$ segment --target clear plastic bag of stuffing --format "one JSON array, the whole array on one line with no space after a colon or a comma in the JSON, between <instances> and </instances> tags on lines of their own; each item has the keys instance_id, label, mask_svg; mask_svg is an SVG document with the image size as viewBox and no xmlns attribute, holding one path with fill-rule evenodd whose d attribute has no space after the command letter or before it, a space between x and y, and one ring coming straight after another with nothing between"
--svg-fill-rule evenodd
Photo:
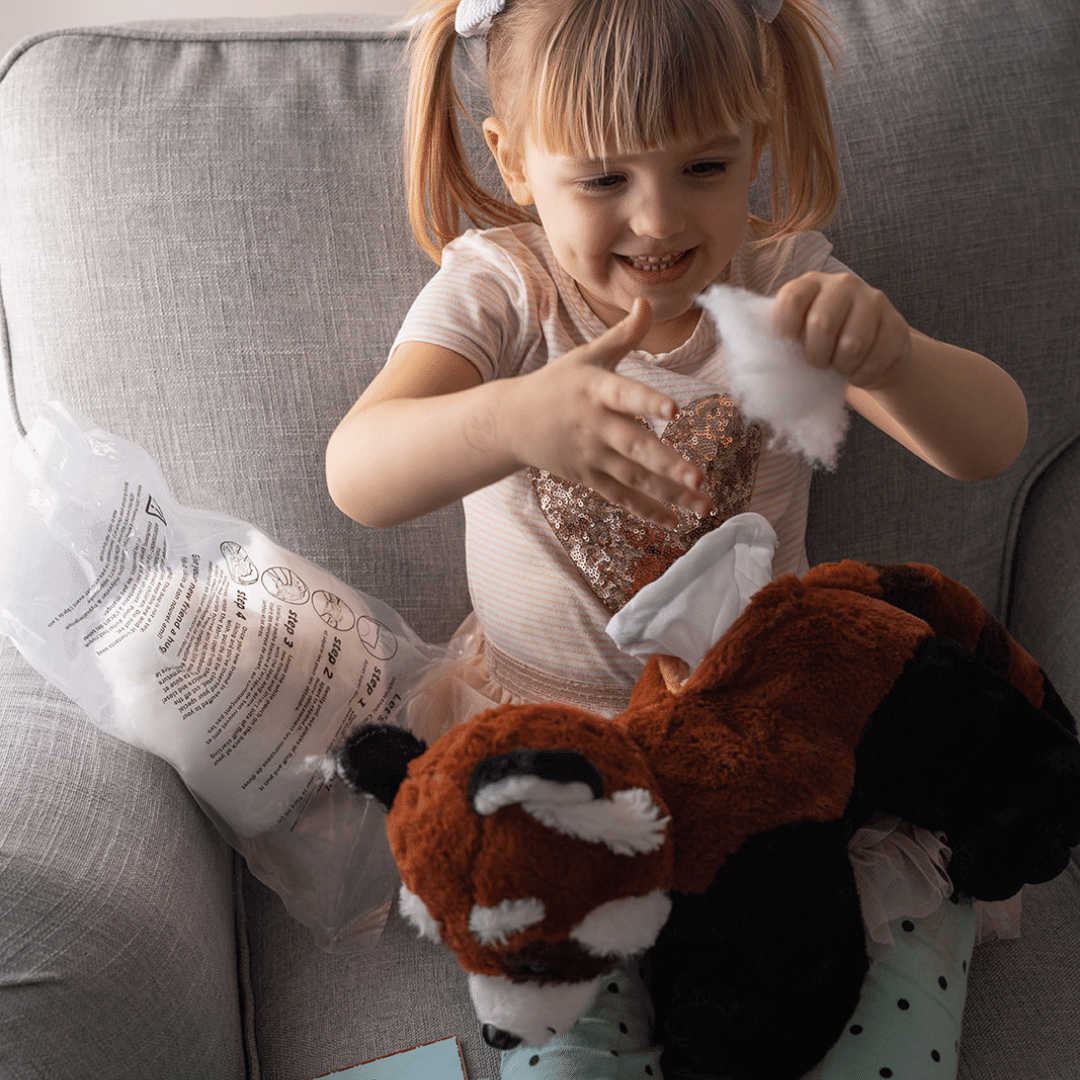
<instances>
[{"instance_id":1,"label":"clear plastic bag of stuffing","mask_svg":"<svg viewBox=\"0 0 1080 1080\"><path fill-rule=\"evenodd\" d=\"M448 648L424 643L393 609L276 544L257 528L230 517L181 506L173 499L158 467L141 448L101 430L59 403L51 401L12 454L5 496L5 543L0 551L0 626L34 668L82 707L100 729L169 761L228 841L244 856L252 872L280 895L291 914L310 928L321 947L333 952L377 941L399 879L385 836L385 815L376 802L356 797L326 766L328 754L353 725L390 721L426 734L434 720L420 716L424 689L446 672Z\"/></svg>"}]
</instances>

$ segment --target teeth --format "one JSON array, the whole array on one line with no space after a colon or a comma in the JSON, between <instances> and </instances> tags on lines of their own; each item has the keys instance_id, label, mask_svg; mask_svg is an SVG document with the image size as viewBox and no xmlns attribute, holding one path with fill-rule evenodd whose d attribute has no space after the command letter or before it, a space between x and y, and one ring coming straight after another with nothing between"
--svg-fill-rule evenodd
<instances>
[{"instance_id":1,"label":"teeth","mask_svg":"<svg viewBox=\"0 0 1080 1080\"><path fill-rule=\"evenodd\" d=\"M661 255L637 257L624 256L627 262L635 268L649 272L658 272L668 269L676 264L686 252L676 252Z\"/></svg>"}]
</instances>

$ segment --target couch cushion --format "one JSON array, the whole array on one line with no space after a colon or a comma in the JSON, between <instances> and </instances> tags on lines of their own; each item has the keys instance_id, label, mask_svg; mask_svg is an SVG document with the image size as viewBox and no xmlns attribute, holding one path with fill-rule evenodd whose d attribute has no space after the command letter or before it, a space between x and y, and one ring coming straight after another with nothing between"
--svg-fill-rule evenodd
<instances>
[{"instance_id":1,"label":"couch cushion","mask_svg":"<svg viewBox=\"0 0 1080 1080\"><path fill-rule=\"evenodd\" d=\"M1047 465L1025 500L1013 569L1009 626L1014 635L1040 662L1066 702L1080 718L1080 541L1080 439Z\"/></svg>"},{"instance_id":2,"label":"couch cushion","mask_svg":"<svg viewBox=\"0 0 1080 1080\"><path fill-rule=\"evenodd\" d=\"M1074 860L1060 877L1046 884L1024 887L1021 939L987 942L974 949L961 1044L961 1057L957 1080L1055 1080L1080 1076L1080 1041L1076 1033L1077 986L1075 973L1080 969L1080 869Z\"/></svg>"},{"instance_id":3,"label":"couch cushion","mask_svg":"<svg viewBox=\"0 0 1080 1080\"><path fill-rule=\"evenodd\" d=\"M843 555L885 561L916 559L933 563L973 588L987 604L1004 608L1000 593L1021 508L1013 499L1026 474L1041 467L1046 454L1080 435L1080 314L1074 296L1080 273L1080 200L1075 179L1080 170L1080 8L1071 0L976 1L956 4L930 0L833 0L824 7L837 20L841 75L830 83L845 189L840 213L828 230L839 257L888 295L912 325L931 335L985 353L1015 375L1028 397L1031 435L1024 456L1002 479L978 484L952 482L903 453L866 423L856 423L839 470L816 484L811 523L811 562Z\"/></svg>"},{"instance_id":4,"label":"couch cushion","mask_svg":"<svg viewBox=\"0 0 1080 1080\"><path fill-rule=\"evenodd\" d=\"M452 1035L459 1037L469 1080L499 1080L498 1054L480 1040L477 1020L468 995L466 976L449 950L419 938L394 909L382 937L374 950L328 955L314 946L308 933L288 916L278 896L247 875L243 897L249 930L255 1030L262 1080L300 1080Z\"/></svg>"},{"instance_id":5,"label":"couch cushion","mask_svg":"<svg viewBox=\"0 0 1080 1080\"><path fill-rule=\"evenodd\" d=\"M331 505L324 486L322 460L328 434L381 364L411 300L435 267L413 245L403 210L400 136L404 89L399 39L388 44L368 20L314 20L283 28L280 23L147 26L49 35L14 56L0 79L0 269L16 401L25 423L34 417L44 396L57 395L104 427L143 445L160 461L179 501L232 513L397 608L429 641L447 638L467 612L459 507L391 532L378 533L351 523Z\"/></svg>"}]
</instances>

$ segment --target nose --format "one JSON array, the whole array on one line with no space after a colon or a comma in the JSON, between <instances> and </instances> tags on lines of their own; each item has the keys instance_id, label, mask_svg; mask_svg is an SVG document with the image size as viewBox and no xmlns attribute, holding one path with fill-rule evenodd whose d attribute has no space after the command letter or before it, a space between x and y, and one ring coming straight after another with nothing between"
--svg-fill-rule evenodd
<instances>
[{"instance_id":1,"label":"nose","mask_svg":"<svg viewBox=\"0 0 1080 1080\"><path fill-rule=\"evenodd\" d=\"M682 232L686 225L686 217L680 196L666 185L657 183L641 187L631 215L630 226L635 235L655 239L664 239Z\"/></svg>"},{"instance_id":2,"label":"nose","mask_svg":"<svg viewBox=\"0 0 1080 1080\"><path fill-rule=\"evenodd\" d=\"M484 1024L482 1028L482 1037L486 1044L497 1050L510 1050L521 1044L521 1038L509 1032L503 1030L491 1024Z\"/></svg>"}]
</instances>

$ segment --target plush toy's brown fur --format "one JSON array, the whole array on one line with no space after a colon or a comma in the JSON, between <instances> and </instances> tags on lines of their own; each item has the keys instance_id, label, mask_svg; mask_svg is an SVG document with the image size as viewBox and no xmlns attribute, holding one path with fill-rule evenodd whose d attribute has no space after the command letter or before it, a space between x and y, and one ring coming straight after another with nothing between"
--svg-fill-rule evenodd
<instances>
[{"instance_id":1,"label":"plush toy's brown fur","mask_svg":"<svg viewBox=\"0 0 1080 1080\"><path fill-rule=\"evenodd\" d=\"M562 942L584 914L608 900L672 888L673 846L669 839L658 852L630 857L615 854L604 846L553 832L517 805L506 806L487 818L474 813L466 793L477 762L525 746L540 750L571 747L602 767L605 796L629 788L646 788L664 810L662 794L645 755L617 725L569 706L503 706L450 730L409 767L409 776L400 789L387 820L388 836L404 883L421 897L440 926L440 935L467 971L492 975L508 974L506 958L539 941ZM482 945L468 927L472 905L492 906L513 897L543 897L547 913L543 922L514 936L512 950Z\"/></svg>"},{"instance_id":2,"label":"plush toy's brown fur","mask_svg":"<svg viewBox=\"0 0 1080 1080\"><path fill-rule=\"evenodd\" d=\"M853 1011L867 964L858 899L846 851L850 835L877 809L950 836L953 883L977 899L1001 899L1060 872L1080 837L1080 756L1075 723L1033 659L1017 645L969 591L931 568L842 562L770 583L688 677L668 657L650 660L624 713L610 721L558 704L501 706L454 728L410 763L388 814L388 835L406 887L422 901L425 916L473 975L522 983L581 982L610 969L616 954L571 939L587 915L615 901L670 892L674 906L653 955L664 1062L699 1072L745 1077L796 1077L821 1057ZM480 769L504 754L573 750L602 779L603 797L641 788L670 820L659 849L630 855L551 828L514 801L481 815L470 790ZM481 941L470 915L521 898L542 900L543 916L495 941ZM346 749L341 773L363 789L366 754ZM777 1025L788 1033L779 1043L769 1034Z\"/></svg>"},{"instance_id":3,"label":"plush toy's brown fur","mask_svg":"<svg viewBox=\"0 0 1080 1080\"><path fill-rule=\"evenodd\" d=\"M786 577L768 586L754 600L751 616L738 620L678 692L672 692L663 676L659 657L653 657L636 686L629 708L618 719L649 758L675 821L675 889L686 892L704 892L721 864L749 835L797 820L828 821L842 817L855 779L855 750L869 717L896 682L919 643L938 633L950 636L971 653L1000 651L1004 676L1037 707L1043 702L1043 678L1036 662L1009 637L971 593L932 568L915 565L883 568L850 561L818 567L804 578ZM980 640L994 643L980 651Z\"/></svg>"}]
</instances>

